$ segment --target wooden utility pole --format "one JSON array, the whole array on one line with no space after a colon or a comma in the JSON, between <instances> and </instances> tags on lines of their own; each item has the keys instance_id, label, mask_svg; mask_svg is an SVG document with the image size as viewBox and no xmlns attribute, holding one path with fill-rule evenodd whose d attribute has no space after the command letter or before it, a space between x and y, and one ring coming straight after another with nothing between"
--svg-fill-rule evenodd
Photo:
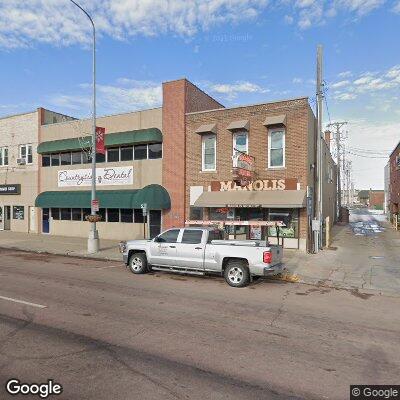
<instances>
[{"instance_id":1,"label":"wooden utility pole","mask_svg":"<svg viewBox=\"0 0 400 400\"><path fill-rule=\"evenodd\" d=\"M328 124L328 127L335 127L336 129L336 135L335 139L336 139L337 161L337 204L339 216L339 220L340 218L341 214L341 208L342 204L341 199L341 148L341 128L348 123L347 121L343 121L341 122L337 122Z\"/></svg>"}]
</instances>

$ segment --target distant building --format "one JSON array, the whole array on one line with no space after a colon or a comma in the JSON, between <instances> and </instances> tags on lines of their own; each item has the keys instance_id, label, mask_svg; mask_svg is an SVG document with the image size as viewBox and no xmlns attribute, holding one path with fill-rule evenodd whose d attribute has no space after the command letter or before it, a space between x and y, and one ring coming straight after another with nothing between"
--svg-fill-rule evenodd
<instances>
[{"instance_id":1,"label":"distant building","mask_svg":"<svg viewBox=\"0 0 400 400\"><path fill-rule=\"evenodd\" d=\"M358 202L363 205L366 206L370 205L369 204L369 191L367 190L359 190L358 193L357 198L358 196Z\"/></svg>"},{"instance_id":2,"label":"distant building","mask_svg":"<svg viewBox=\"0 0 400 400\"><path fill-rule=\"evenodd\" d=\"M398 215L399 211L400 199L400 141L391 154L389 160L390 170L389 175L390 173L389 184L389 210L392 215Z\"/></svg>"},{"instance_id":3,"label":"distant building","mask_svg":"<svg viewBox=\"0 0 400 400\"><path fill-rule=\"evenodd\" d=\"M369 194L369 207L370 209L383 210L384 208L384 190L374 190L370 189Z\"/></svg>"},{"instance_id":4,"label":"distant building","mask_svg":"<svg viewBox=\"0 0 400 400\"><path fill-rule=\"evenodd\" d=\"M384 168L384 212L387 216L389 220L390 218L390 211L389 213L390 205L390 161L388 161Z\"/></svg>"}]
</instances>

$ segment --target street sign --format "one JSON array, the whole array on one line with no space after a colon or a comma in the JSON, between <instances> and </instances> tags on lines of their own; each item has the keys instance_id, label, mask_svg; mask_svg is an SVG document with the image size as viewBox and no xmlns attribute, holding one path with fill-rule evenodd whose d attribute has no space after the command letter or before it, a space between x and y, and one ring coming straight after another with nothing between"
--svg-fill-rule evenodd
<instances>
[{"instance_id":1,"label":"street sign","mask_svg":"<svg viewBox=\"0 0 400 400\"><path fill-rule=\"evenodd\" d=\"M91 203L92 208L94 212L98 212L99 210L99 200L95 199L96 200L92 200Z\"/></svg>"}]
</instances>

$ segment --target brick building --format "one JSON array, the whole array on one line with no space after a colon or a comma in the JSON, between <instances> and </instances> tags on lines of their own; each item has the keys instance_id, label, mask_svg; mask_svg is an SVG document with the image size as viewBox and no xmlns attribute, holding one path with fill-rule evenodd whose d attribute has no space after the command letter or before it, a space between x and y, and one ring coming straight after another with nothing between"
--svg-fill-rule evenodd
<instances>
[{"instance_id":1,"label":"brick building","mask_svg":"<svg viewBox=\"0 0 400 400\"><path fill-rule=\"evenodd\" d=\"M267 239L271 242L278 241L277 235L283 237L284 246L288 248L311 249L311 221L313 212L315 192L316 120L306 97L289 100L246 106L186 113L187 128L186 141L186 214L189 219L188 224L198 220L221 221L228 221L227 228L231 238L242 239ZM330 154L328 145L323 141L323 191L324 195L323 210L324 219L329 216L329 229L335 220L336 184L336 167ZM254 157L254 174L247 186L241 187L234 182L233 175L232 157L237 150ZM283 221L285 226L281 228L263 225L262 222Z\"/></svg>"},{"instance_id":2,"label":"brick building","mask_svg":"<svg viewBox=\"0 0 400 400\"><path fill-rule=\"evenodd\" d=\"M98 223L100 238L117 239L136 239L155 235L171 227L183 227L189 220L223 221L228 234L234 238L268 239L273 242L283 237L285 247L305 249L311 245L311 219L314 214L316 135L316 120L306 98L301 98L248 106L227 108L185 79L162 83L162 106L158 108L106 116L97 118L97 126L105 128L105 155L97 154L97 195L102 221ZM32 191L23 205L21 197L0 196L7 213L6 226L10 217L10 205L21 206L14 211L17 218L26 218L21 211L24 205L32 220L23 227L16 218L15 228L49 234L86 237L90 228L85 218L90 211L90 168L91 120L77 119L39 109L37 113L25 116L32 134L27 143L32 145L23 151L23 142L15 146L23 157L33 159L32 164L20 170L34 174L28 178ZM335 220L336 184L336 166L331 157L328 144L323 141L323 217L330 217L328 230ZM244 187L233 184L232 159L235 149L254 158L254 176ZM10 179L4 182L23 186L27 189L24 173L12 175L8 166L0 166L0 172ZM15 138L5 138L0 147L0 160L5 164L17 157L5 145ZM148 207L148 217L144 218L140 208L144 202ZM285 224L278 229L275 225L276 220ZM8 130L8 120L0 122Z\"/></svg>"},{"instance_id":3,"label":"brick building","mask_svg":"<svg viewBox=\"0 0 400 400\"><path fill-rule=\"evenodd\" d=\"M391 154L389 158L390 168L389 177L389 210L392 215L397 215L398 217L400 205L400 141Z\"/></svg>"},{"instance_id":4,"label":"brick building","mask_svg":"<svg viewBox=\"0 0 400 400\"><path fill-rule=\"evenodd\" d=\"M383 210L384 208L385 195L384 190L374 190L370 189L369 194L369 208L372 209Z\"/></svg>"}]
</instances>

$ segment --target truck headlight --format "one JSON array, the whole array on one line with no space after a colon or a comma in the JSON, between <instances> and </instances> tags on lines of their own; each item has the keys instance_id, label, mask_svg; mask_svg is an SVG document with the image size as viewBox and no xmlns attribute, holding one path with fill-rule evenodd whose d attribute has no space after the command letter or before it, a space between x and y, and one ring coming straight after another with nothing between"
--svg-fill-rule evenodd
<instances>
[{"instance_id":1,"label":"truck headlight","mask_svg":"<svg viewBox=\"0 0 400 400\"><path fill-rule=\"evenodd\" d=\"M126 241L121 241L119 244L119 249L121 253L125 253L127 249L127 245Z\"/></svg>"}]
</instances>

